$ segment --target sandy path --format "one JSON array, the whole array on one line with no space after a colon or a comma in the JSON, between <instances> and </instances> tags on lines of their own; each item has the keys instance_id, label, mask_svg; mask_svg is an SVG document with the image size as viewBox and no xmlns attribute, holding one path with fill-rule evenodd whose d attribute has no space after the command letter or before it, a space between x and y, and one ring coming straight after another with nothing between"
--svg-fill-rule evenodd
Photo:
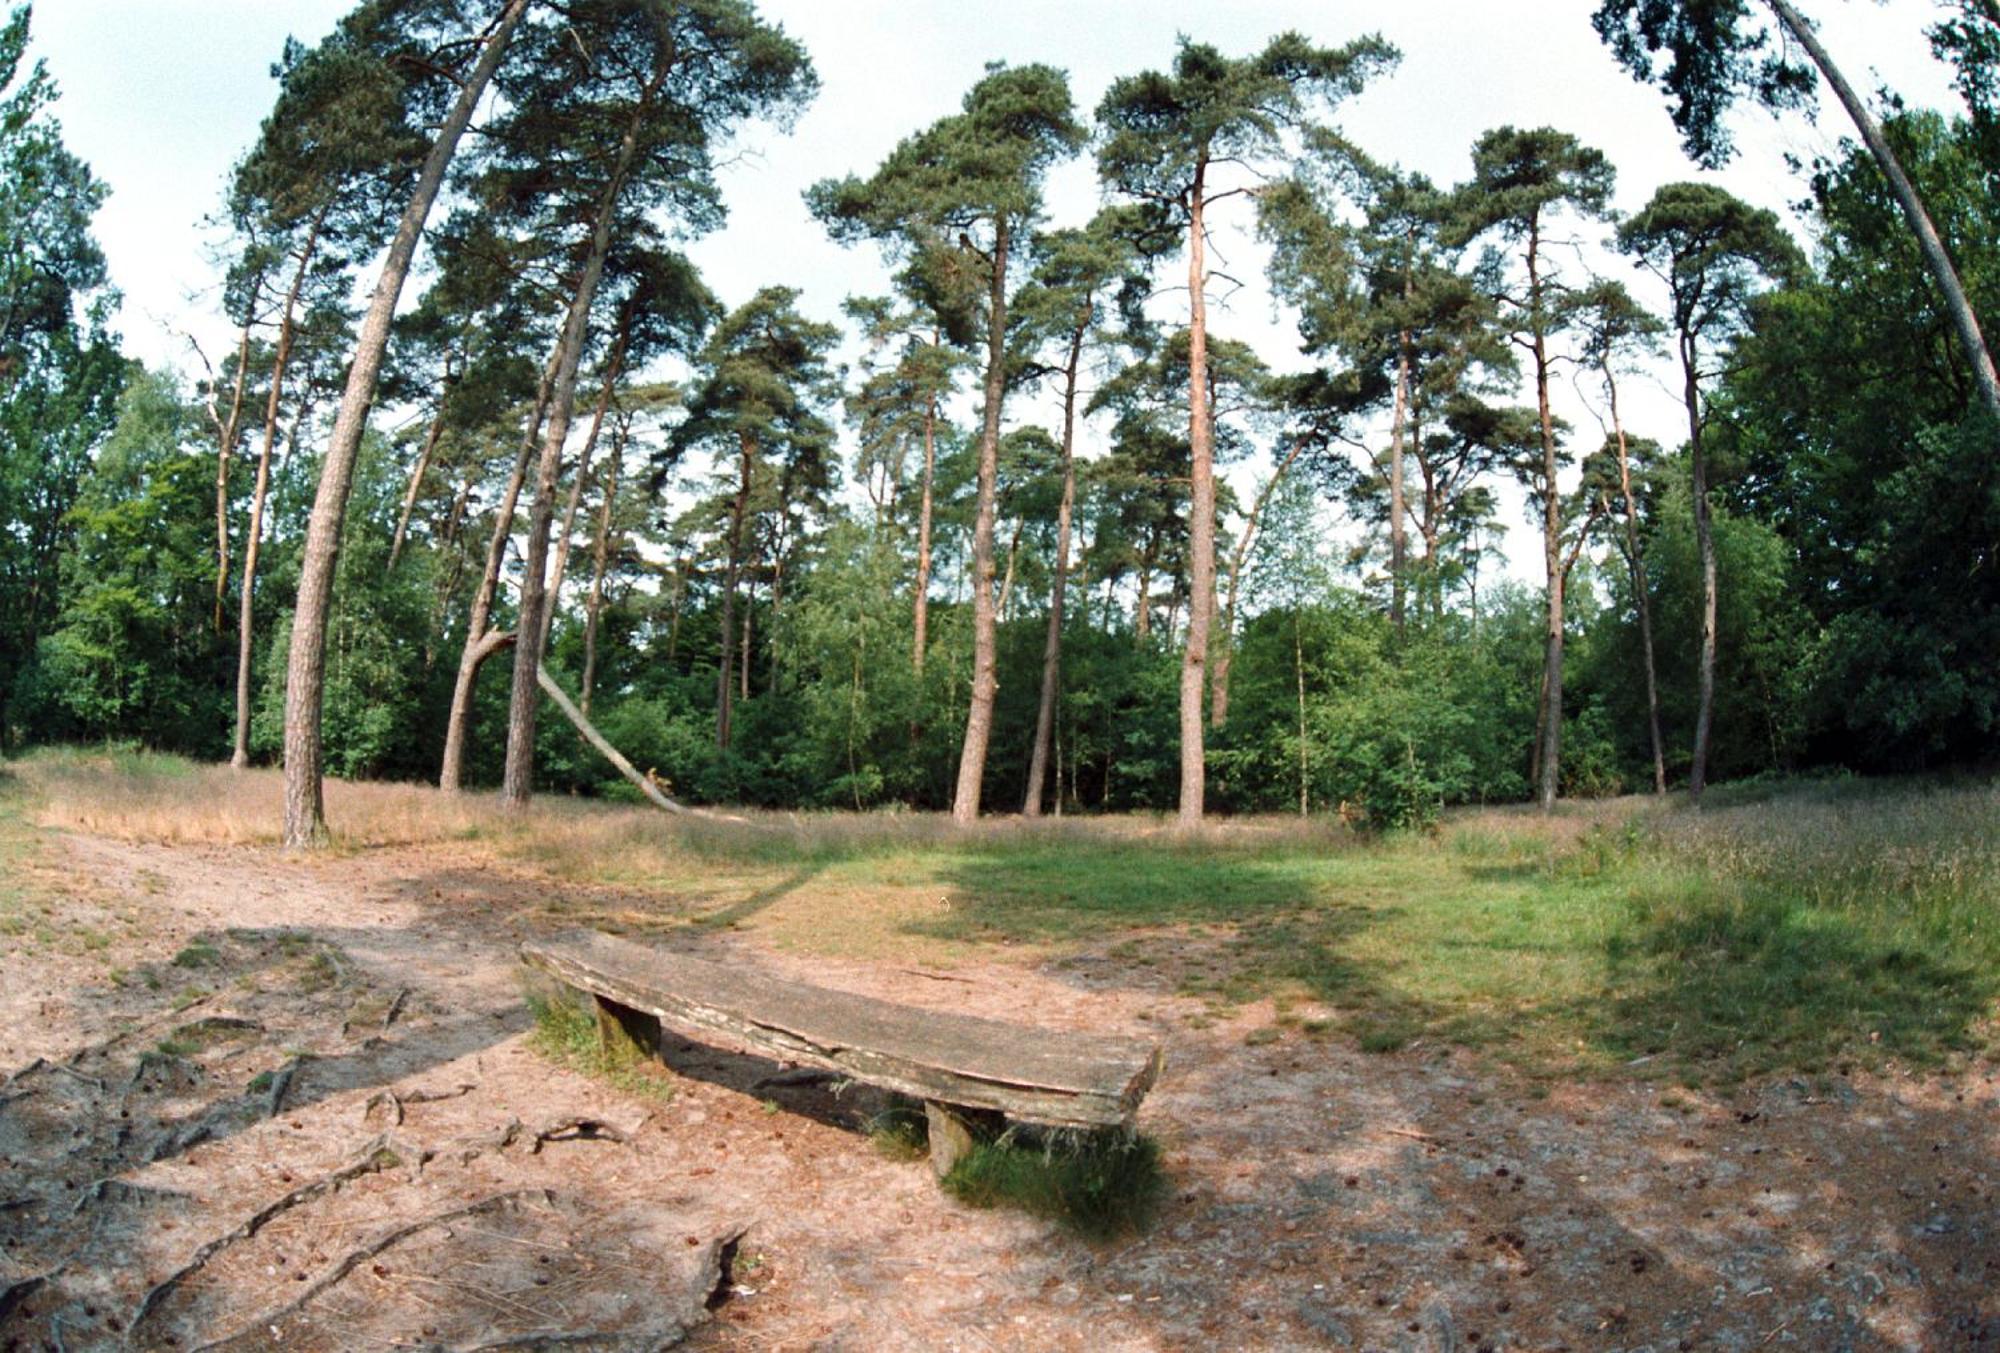
<instances>
[{"instance_id":1,"label":"sandy path","mask_svg":"<svg viewBox=\"0 0 2000 1353\"><path fill-rule=\"evenodd\" d=\"M67 836L54 870L80 882L67 904L110 944L69 954L18 946L0 957L0 1067L115 1042L76 1064L105 1088L42 1071L0 1099L0 1266L0 1288L71 1253L71 1266L0 1319L0 1345L46 1337L56 1319L68 1348L227 1334L382 1229L509 1194L476 1224L412 1237L392 1262L358 1267L281 1330L283 1347L476 1346L482 1334L602 1330L602 1347L658 1347L700 1316L719 1242L741 1233L725 1304L691 1336L697 1344L752 1348L1912 1348L2000 1347L2000 1078L1777 1081L1722 1101L1635 1084L1564 1087L1546 1096L1457 1052L1421 1048L1375 1057L1295 1032L1250 1046L1268 1007L1195 1028L1196 1005L1146 988L1108 961L1052 972L981 963L938 979L887 966L825 964L704 937L716 955L899 1000L1070 1027L1164 1034L1170 1071L1140 1119L1165 1145L1176 1192L1150 1235L1095 1250L1020 1215L969 1211L937 1191L925 1166L884 1160L851 1125L860 1105L816 1090L758 1087L769 1063L685 1049L668 1098L632 1097L552 1066L529 1048L513 948L553 886L474 857L396 850L311 862L261 850L163 847ZM224 1251L135 1332L125 1326L137 1295L261 1205L341 1164L391 1128L406 1160L300 1207ZM132 1069L147 1041L194 1017L255 1022L257 1039ZM582 1116L629 1139L500 1143L510 1122L535 1129ZM252 1118L254 1078L303 1054L280 1114ZM250 1106L184 1149L158 1136L215 1111L226 1085ZM129 1185L56 1227L54 1200L107 1175ZM57 1125L116 1112L145 1127L91 1131L86 1149L55 1140ZM201 943L218 949L215 971L176 968L173 956ZM396 1127L382 1089L450 1096L408 1105ZM162 984L102 980L110 962ZM176 1012L190 974L211 994Z\"/></svg>"}]
</instances>

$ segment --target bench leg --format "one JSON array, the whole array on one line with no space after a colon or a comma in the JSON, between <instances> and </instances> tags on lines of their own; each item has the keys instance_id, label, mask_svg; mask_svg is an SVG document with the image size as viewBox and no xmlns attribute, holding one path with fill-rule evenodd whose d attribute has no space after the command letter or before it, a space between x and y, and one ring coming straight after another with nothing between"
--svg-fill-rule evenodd
<instances>
[{"instance_id":1,"label":"bench leg","mask_svg":"<svg viewBox=\"0 0 2000 1353\"><path fill-rule=\"evenodd\" d=\"M661 1045L661 1027L659 1019L650 1013L631 1008L598 995L593 995L600 1044L608 1051L629 1047L645 1060L659 1060Z\"/></svg>"},{"instance_id":2,"label":"bench leg","mask_svg":"<svg viewBox=\"0 0 2000 1353\"><path fill-rule=\"evenodd\" d=\"M943 1179L961 1158L967 1154L981 1137L994 1135L1002 1121L1000 1115L929 1100L924 1102L931 1165L937 1178Z\"/></svg>"}]
</instances>

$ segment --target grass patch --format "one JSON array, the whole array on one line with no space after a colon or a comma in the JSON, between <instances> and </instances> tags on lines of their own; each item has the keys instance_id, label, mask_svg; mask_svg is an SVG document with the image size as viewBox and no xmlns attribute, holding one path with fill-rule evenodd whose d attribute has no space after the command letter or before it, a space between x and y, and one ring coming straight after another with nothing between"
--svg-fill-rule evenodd
<instances>
[{"instance_id":1,"label":"grass patch","mask_svg":"<svg viewBox=\"0 0 2000 1353\"><path fill-rule=\"evenodd\" d=\"M928 1152L927 1120L922 1105L918 1101L896 1098L890 1105L871 1117L866 1124L867 1134L877 1153L891 1160L912 1161L924 1158Z\"/></svg>"},{"instance_id":2,"label":"grass patch","mask_svg":"<svg viewBox=\"0 0 2000 1353\"><path fill-rule=\"evenodd\" d=\"M759 945L930 970L964 962L1085 960L1109 982L1195 996L1216 1012L1251 1001L1313 1004L1304 1032L1381 1052L1440 1042L1468 1046L1538 1076L1634 1075L1700 1083L1843 1064L1936 1063L1973 1051L1991 1034L2000 965L2000 792L1992 783L1833 780L1716 787L1700 810L1648 797L1565 805L1549 817L1524 808L1454 811L1435 834L1361 838L1332 822L1248 818L1181 835L1163 818L991 820L965 830L926 814L744 814L744 825L547 798L525 813L502 813L483 795L448 797L420 787L328 783L334 833L348 845L465 842L492 866L619 889L547 889L523 906L538 922L589 925L643 936L697 925L745 932ZM113 750L39 755L14 764L16 788L0 787L0 863L7 861L7 811L38 801L42 823L148 840L275 841L282 794L276 772L235 772ZM0 877L0 926L35 935L33 915L10 914Z\"/></svg>"},{"instance_id":3,"label":"grass patch","mask_svg":"<svg viewBox=\"0 0 2000 1353\"><path fill-rule=\"evenodd\" d=\"M216 966L221 960L220 951L213 945L204 941L197 941L182 948L172 959L173 966L189 969L198 969Z\"/></svg>"},{"instance_id":4,"label":"grass patch","mask_svg":"<svg viewBox=\"0 0 2000 1353\"><path fill-rule=\"evenodd\" d=\"M662 1101L670 1100L675 1094L669 1071L626 1038L602 1039L594 1010L566 996L535 993L527 997L535 1024L529 1041L533 1048L551 1061L606 1082L623 1092Z\"/></svg>"},{"instance_id":5,"label":"grass patch","mask_svg":"<svg viewBox=\"0 0 2000 1353\"><path fill-rule=\"evenodd\" d=\"M1147 1229L1166 1195L1167 1181L1157 1143L1148 1136L1117 1130L1090 1133L1070 1131L1035 1132L1017 1125L992 1140L977 1142L942 1181L946 1191L972 1207L1012 1206L1056 1222L1086 1239L1100 1242Z\"/></svg>"}]
</instances>

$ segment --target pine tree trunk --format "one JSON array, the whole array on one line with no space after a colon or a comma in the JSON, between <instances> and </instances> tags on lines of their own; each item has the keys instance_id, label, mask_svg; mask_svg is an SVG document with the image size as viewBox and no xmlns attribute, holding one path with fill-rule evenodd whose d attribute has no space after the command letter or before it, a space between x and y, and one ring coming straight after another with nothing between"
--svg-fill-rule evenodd
<instances>
[{"instance_id":1,"label":"pine tree trunk","mask_svg":"<svg viewBox=\"0 0 2000 1353\"><path fill-rule=\"evenodd\" d=\"M928 618L928 598L932 567L933 486L935 464L935 436L937 405L934 398L927 401L924 423L924 463L920 502L917 571L915 584L914 615L913 666L917 674L922 675L927 648Z\"/></svg>"},{"instance_id":2,"label":"pine tree trunk","mask_svg":"<svg viewBox=\"0 0 2000 1353\"><path fill-rule=\"evenodd\" d=\"M1029 818L1041 816L1060 680L1062 630L1071 552L1071 534L1075 495L1074 438L1075 410L1082 344L1093 308L1086 304L1073 331L1065 375L1062 450L1063 484L1057 523L1056 558L1045 637L1043 665L1036 726L1022 811ZM1058 816L1060 812L1061 789L1059 765L1055 793Z\"/></svg>"},{"instance_id":3,"label":"pine tree trunk","mask_svg":"<svg viewBox=\"0 0 2000 1353\"><path fill-rule=\"evenodd\" d=\"M996 631L993 590L995 566L994 551L998 445L1006 380L1005 340L1007 317L1006 273L1010 243L1010 225L1004 216L996 220L989 293L989 328L974 537L972 602L974 621L973 667L967 725L963 742L952 811L954 822L966 826L978 818L997 692Z\"/></svg>"},{"instance_id":4,"label":"pine tree trunk","mask_svg":"<svg viewBox=\"0 0 2000 1353\"><path fill-rule=\"evenodd\" d=\"M587 717L590 712L595 678L598 629L603 605L603 588L608 566L610 534L614 513L627 429L622 423L614 432L609 462L606 471L594 550L592 578L586 608L584 639L584 657L580 693L581 712Z\"/></svg>"},{"instance_id":5,"label":"pine tree trunk","mask_svg":"<svg viewBox=\"0 0 2000 1353\"><path fill-rule=\"evenodd\" d=\"M598 207L589 245L565 321L558 368L531 502L520 598L519 641L515 651L501 801L507 808L525 808L532 795L535 753L534 734L541 693L537 678L551 597L547 589L548 557L562 458L573 415L577 376L588 334L590 317L610 247L617 211L653 99L671 67L663 52L635 107Z\"/></svg>"},{"instance_id":6,"label":"pine tree trunk","mask_svg":"<svg viewBox=\"0 0 2000 1353\"><path fill-rule=\"evenodd\" d=\"M1712 722L1715 665L1717 652L1718 576L1701 425L1696 357L1692 335L1682 334L1680 344L1685 379L1684 394L1689 414L1693 509L1702 576L1702 605L1698 678L1698 698L1689 789L1690 798L1699 803L1706 784Z\"/></svg>"},{"instance_id":7,"label":"pine tree trunk","mask_svg":"<svg viewBox=\"0 0 2000 1353\"><path fill-rule=\"evenodd\" d=\"M605 377L589 428L575 465L561 527L555 538L555 552L540 633L541 647L546 650L566 571L583 490L591 464L622 368L631 311L629 304L625 316L621 317L620 331L606 369Z\"/></svg>"},{"instance_id":8,"label":"pine tree trunk","mask_svg":"<svg viewBox=\"0 0 2000 1353\"><path fill-rule=\"evenodd\" d=\"M556 360L554 354L544 368L522 441L493 524L480 584L472 604L448 717L439 784L446 793L462 789L464 756L470 728L472 694L481 665L496 649L490 642L489 624L515 516L531 458L540 439L555 376Z\"/></svg>"},{"instance_id":9,"label":"pine tree trunk","mask_svg":"<svg viewBox=\"0 0 2000 1353\"><path fill-rule=\"evenodd\" d=\"M439 401L405 492L394 533L386 567L392 571L396 566L407 539L408 530L423 481L445 426L448 398L448 388L440 394Z\"/></svg>"},{"instance_id":10,"label":"pine tree trunk","mask_svg":"<svg viewBox=\"0 0 2000 1353\"><path fill-rule=\"evenodd\" d=\"M1409 402L1410 338L1407 330L1399 333L1399 345L1392 425L1390 476L1390 518L1391 622L1400 635L1405 623L1406 532L1405 527L1405 432Z\"/></svg>"},{"instance_id":11,"label":"pine tree trunk","mask_svg":"<svg viewBox=\"0 0 2000 1353\"><path fill-rule=\"evenodd\" d=\"M1553 811L1559 792L1563 681L1565 569L1561 557L1561 505L1558 482L1559 462L1549 391L1549 362L1544 331L1546 320L1539 268L1539 219L1531 220L1527 258L1530 280L1530 307L1544 486L1543 523L1546 578L1546 617L1544 677L1538 730L1536 774L1538 802L1544 811Z\"/></svg>"},{"instance_id":12,"label":"pine tree trunk","mask_svg":"<svg viewBox=\"0 0 2000 1353\"><path fill-rule=\"evenodd\" d=\"M271 462L278 437L281 396L294 341L296 310L328 210L323 208L313 223L302 246L298 265L283 306L277 347L273 362L251 508L247 526L240 589L236 713L231 766L241 769L249 765L248 746L251 716L251 684L254 629L254 585L270 479Z\"/></svg>"},{"instance_id":13,"label":"pine tree trunk","mask_svg":"<svg viewBox=\"0 0 2000 1353\"><path fill-rule=\"evenodd\" d=\"M218 439L216 492L217 571L215 585L213 627L219 635L224 627L224 603L230 560L228 506L230 469L240 431L240 421L246 385L249 346L257 295L261 288L261 276L245 303L245 321L240 331L236 372L227 419L216 418L211 400L211 418L215 423Z\"/></svg>"},{"instance_id":14,"label":"pine tree trunk","mask_svg":"<svg viewBox=\"0 0 2000 1353\"><path fill-rule=\"evenodd\" d=\"M1215 491L1213 471L1213 424L1209 408L1205 304L1205 247L1203 218L1206 158L1198 160L1189 199L1189 248L1190 324L1189 328L1191 488L1188 622L1180 684L1180 789L1178 823L1183 829L1197 826L1203 821L1205 802L1204 696L1206 692L1208 645L1215 590Z\"/></svg>"},{"instance_id":15,"label":"pine tree trunk","mask_svg":"<svg viewBox=\"0 0 2000 1353\"><path fill-rule=\"evenodd\" d=\"M722 596L717 718L717 747L725 752L729 749L732 732L732 709L735 691L732 679L732 661L736 636L735 613L742 563L744 526L751 492L755 445L749 434L739 433L740 469L738 490L733 503L726 572Z\"/></svg>"},{"instance_id":16,"label":"pine tree trunk","mask_svg":"<svg viewBox=\"0 0 2000 1353\"><path fill-rule=\"evenodd\" d=\"M1631 479L1628 439L1622 425L1616 385L1607 354L1603 367L1617 448L1620 484L1625 510L1626 552L1640 628L1654 777L1654 792L1659 795L1666 794L1666 774L1648 589L1638 528L1637 507Z\"/></svg>"},{"instance_id":17,"label":"pine tree trunk","mask_svg":"<svg viewBox=\"0 0 2000 1353\"><path fill-rule=\"evenodd\" d=\"M1852 119L1863 140L1889 184L1915 238L1925 265L1941 294L1985 410L1996 422L2000 422L2000 377L1958 273L1922 199L1864 101L1842 75L1810 25L1787 0L1765 0L1781 22L1804 47Z\"/></svg>"},{"instance_id":18,"label":"pine tree trunk","mask_svg":"<svg viewBox=\"0 0 2000 1353\"><path fill-rule=\"evenodd\" d=\"M530 0L511 0L485 39L481 56L464 82L421 169L415 189L403 213L363 321L333 432L326 450L306 537L288 660L285 729L285 842L292 847L314 847L327 842L323 795L321 725L325 670L325 639L339 543L356 462L388 341L391 322L423 229L460 138L495 71Z\"/></svg>"},{"instance_id":19,"label":"pine tree trunk","mask_svg":"<svg viewBox=\"0 0 2000 1353\"><path fill-rule=\"evenodd\" d=\"M1296 605L1293 610L1297 729L1299 750L1298 759L1299 779L1298 808L1301 818L1308 817L1310 812L1309 779L1309 753L1306 690L1304 672L1301 621Z\"/></svg>"}]
</instances>

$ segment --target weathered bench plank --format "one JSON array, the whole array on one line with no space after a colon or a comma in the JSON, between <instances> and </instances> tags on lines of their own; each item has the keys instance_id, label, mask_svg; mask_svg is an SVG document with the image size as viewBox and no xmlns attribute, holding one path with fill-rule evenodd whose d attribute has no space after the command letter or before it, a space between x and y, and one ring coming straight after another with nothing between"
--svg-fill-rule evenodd
<instances>
[{"instance_id":1,"label":"weathered bench plank","mask_svg":"<svg viewBox=\"0 0 2000 1353\"><path fill-rule=\"evenodd\" d=\"M666 953L591 931L521 945L521 957L570 985L703 1039L716 1038L780 1060L818 1067L931 1102L999 1112L1011 1118L1043 1125L1087 1128L1127 1125L1161 1069L1164 1051L1155 1043L1119 1036L1049 1031L985 1018L926 1010L780 979L738 967Z\"/></svg>"}]
</instances>

